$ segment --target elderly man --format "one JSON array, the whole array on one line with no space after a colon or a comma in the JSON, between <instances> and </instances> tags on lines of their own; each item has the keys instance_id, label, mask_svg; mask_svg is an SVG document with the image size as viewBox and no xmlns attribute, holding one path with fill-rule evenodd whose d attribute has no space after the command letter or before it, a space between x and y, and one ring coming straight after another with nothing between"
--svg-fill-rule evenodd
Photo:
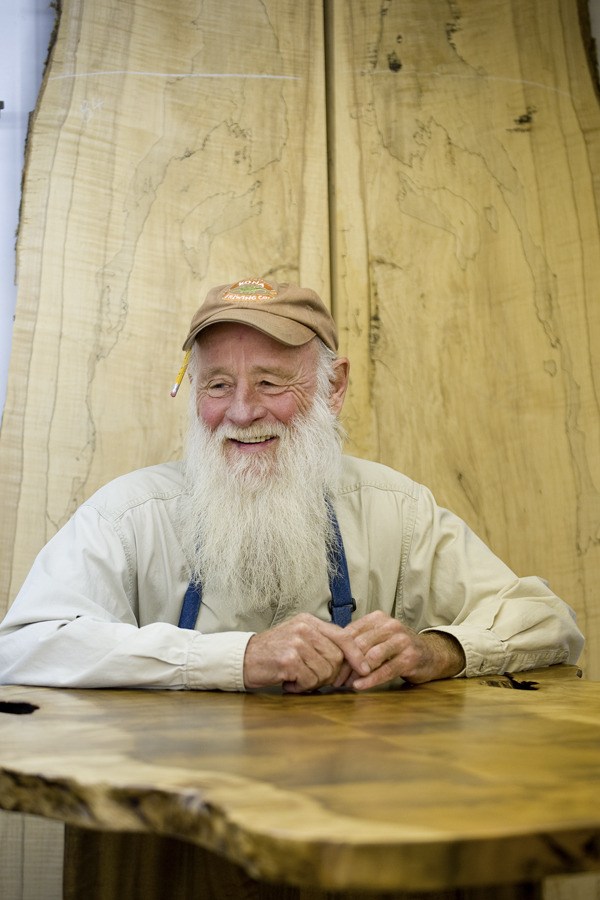
<instances>
[{"instance_id":1,"label":"elderly man","mask_svg":"<svg viewBox=\"0 0 600 900\"><path fill-rule=\"evenodd\" d=\"M110 686L242 690L280 684L288 691L307 691L330 685L365 690L401 677L412 682L519 670L577 660L583 641L572 612L539 578L518 578L453 514L437 506L429 491L386 466L342 456L338 417L348 383L349 360L337 357L336 325L318 296L310 289L250 279L213 288L194 316L183 348L190 351L190 429L185 462L154 466L114 480L89 499L40 554L0 629L0 682L75 687Z\"/></svg>"}]
</instances>

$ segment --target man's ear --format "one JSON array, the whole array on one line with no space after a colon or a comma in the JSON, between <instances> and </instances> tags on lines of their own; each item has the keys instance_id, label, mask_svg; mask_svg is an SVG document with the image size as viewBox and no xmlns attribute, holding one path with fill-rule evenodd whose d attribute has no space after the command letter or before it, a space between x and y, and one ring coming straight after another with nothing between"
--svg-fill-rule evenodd
<instances>
[{"instance_id":1,"label":"man's ear","mask_svg":"<svg viewBox=\"0 0 600 900\"><path fill-rule=\"evenodd\" d=\"M343 404L349 381L349 370L350 364L348 358L340 357L333 362L334 377L332 384L329 400L329 405L332 412L337 416L341 411Z\"/></svg>"}]
</instances>

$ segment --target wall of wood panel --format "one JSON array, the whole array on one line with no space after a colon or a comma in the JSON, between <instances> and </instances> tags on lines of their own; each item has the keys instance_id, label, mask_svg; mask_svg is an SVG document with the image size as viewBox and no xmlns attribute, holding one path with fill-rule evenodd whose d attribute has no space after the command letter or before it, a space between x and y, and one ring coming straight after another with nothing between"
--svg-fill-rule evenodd
<instances>
[{"instance_id":1,"label":"wall of wood panel","mask_svg":"<svg viewBox=\"0 0 600 900\"><path fill-rule=\"evenodd\" d=\"M19 296L6 407L0 441L0 481L7 509L0 531L2 610L18 590L35 553L97 487L118 473L179 455L185 401L173 402L168 394L181 360L180 347L192 314L209 286L231 279L231 272L303 281L328 295L329 279L322 9L316 2L170 3L64 0L58 36L31 133L18 248Z\"/></svg>"},{"instance_id":2,"label":"wall of wood panel","mask_svg":"<svg viewBox=\"0 0 600 900\"><path fill-rule=\"evenodd\" d=\"M600 339L598 197L598 100L585 52L575 0L449 4L444 0L326 5L327 54L320 3L243 4L243 27L230 16L231 4L181 2L175 10L127 2L84 5L73 0L64 3L61 27L31 134L19 242L19 296L8 399L0 439L0 481L7 508L1 528L0 606L10 603L38 549L98 485L122 471L179 454L183 402L172 402L166 391L179 364L179 344L191 312L207 286L242 272L299 279L330 295L354 372L345 416L352 451L388 462L431 486L440 500L455 509L519 572L540 572L575 606L589 638L585 670L599 678L599 606L591 588L598 577L600 537L598 374L595 357Z\"/></svg>"},{"instance_id":3,"label":"wall of wood panel","mask_svg":"<svg viewBox=\"0 0 600 900\"><path fill-rule=\"evenodd\" d=\"M245 273L302 280L331 300L352 365L352 383L345 414L350 451L391 464L432 487L440 501L458 511L517 571L541 573L574 606L589 640L583 663L589 677L600 678L600 554L599 256L600 117L576 0L364 0L357 2L271 0L141 3L131 0L63 0L60 29L31 131L18 248L19 295L7 402L0 437L0 480L4 510L0 530L0 611L12 600L37 551L94 488L120 472L179 455L185 402L168 397L188 319L207 286Z\"/></svg>"},{"instance_id":4,"label":"wall of wood panel","mask_svg":"<svg viewBox=\"0 0 600 900\"><path fill-rule=\"evenodd\" d=\"M490 5L476 0L330 4L328 51L332 174L335 199L332 232L335 311L355 370L346 419L354 451L391 464L430 486L441 502L458 512L517 572L542 575L573 605L589 640L583 663L589 677L600 678L600 414L599 193L600 161L598 95L585 53L576 3L569 0L500 0Z\"/></svg>"}]
</instances>

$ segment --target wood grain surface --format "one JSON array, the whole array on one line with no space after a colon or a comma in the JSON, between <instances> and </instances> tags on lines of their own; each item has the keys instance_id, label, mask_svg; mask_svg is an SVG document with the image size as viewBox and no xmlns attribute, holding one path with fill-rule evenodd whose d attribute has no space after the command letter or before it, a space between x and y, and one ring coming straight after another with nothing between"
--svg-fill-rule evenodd
<instances>
[{"instance_id":1,"label":"wood grain surface","mask_svg":"<svg viewBox=\"0 0 600 900\"><path fill-rule=\"evenodd\" d=\"M187 390L174 402L168 394L182 360L181 347L192 315L210 286L249 274L310 283L329 301L329 277L322 16L321 3L278 0L231 5L218 0L169 3L64 0L55 44L30 135L18 245L18 297L9 383L0 443L0 476L4 512L0 529L0 611L13 599L39 549L98 486L126 471L180 456Z\"/></svg>"},{"instance_id":2,"label":"wood grain surface","mask_svg":"<svg viewBox=\"0 0 600 900\"><path fill-rule=\"evenodd\" d=\"M431 487L440 503L459 513L516 572L541 574L575 608L588 641L583 670L600 679L600 607L596 588L600 575L600 303L600 114L597 91L582 37L576 0L481 0L374 2L329 4L327 51L331 176L335 199L332 226L333 306L353 368L345 416L353 451L389 464Z\"/></svg>"},{"instance_id":3,"label":"wood grain surface","mask_svg":"<svg viewBox=\"0 0 600 900\"><path fill-rule=\"evenodd\" d=\"M539 671L519 678L538 681L539 690L503 689L508 679L456 680L365 694L339 693L294 697L272 692L244 695L198 692L67 691L12 687L0 690L1 701L30 703L40 708L28 715L3 715L0 724L0 801L4 808L39 814L97 830L144 832L181 838L220 853L258 879L331 890L431 890L540 879L547 874L600 869L600 684L577 679L569 667Z\"/></svg>"},{"instance_id":4,"label":"wood grain surface","mask_svg":"<svg viewBox=\"0 0 600 900\"><path fill-rule=\"evenodd\" d=\"M475 0L345 4L245 2L232 17L230 4L186 0L175 7L128 2L64 0L58 35L30 135L18 246L18 299L7 401L0 436L0 483L5 508L0 527L0 611L11 602L39 548L97 486L121 472L180 455L185 402L168 398L189 316L206 287L243 270L311 283L328 299L331 275L334 310L353 373L346 414L351 450L391 464L431 486L440 501L457 511L519 573L540 573L573 605L589 641L583 668L593 678L600 677L600 608L593 590L600 574L600 419L598 382L600 247L598 206L600 113L575 0L502 0L484 7Z\"/></svg>"}]
</instances>

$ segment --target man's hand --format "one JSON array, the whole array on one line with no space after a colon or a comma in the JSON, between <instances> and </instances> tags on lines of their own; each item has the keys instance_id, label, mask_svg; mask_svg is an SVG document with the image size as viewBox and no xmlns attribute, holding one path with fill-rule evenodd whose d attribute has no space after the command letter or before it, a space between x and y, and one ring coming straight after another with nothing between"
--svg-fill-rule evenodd
<instances>
[{"instance_id":1,"label":"man's hand","mask_svg":"<svg viewBox=\"0 0 600 900\"><path fill-rule=\"evenodd\" d=\"M334 684L337 688L344 685L363 690L382 685L399 676L413 683L419 683L456 676L465 666L464 652L458 641L444 632L427 632L419 634L381 611L375 611L351 623L345 630L354 637L359 648L363 652L371 670L370 674L363 676L361 672L352 671L349 675L343 666Z\"/></svg>"},{"instance_id":2,"label":"man's hand","mask_svg":"<svg viewBox=\"0 0 600 900\"><path fill-rule=\"evenodd\" d=\"M251 636L247 645L244 660L244 682L247 689L258 688L282 683L284 690L297 693L314 690L325 685L333 684L340 676L345 682L352 672L359 677L367 676L371 670L365 659L365 655L358 645L354 634L331 623L325 622L307 613L302 613L262 633Z\"/></svg>"}]
</instances>

